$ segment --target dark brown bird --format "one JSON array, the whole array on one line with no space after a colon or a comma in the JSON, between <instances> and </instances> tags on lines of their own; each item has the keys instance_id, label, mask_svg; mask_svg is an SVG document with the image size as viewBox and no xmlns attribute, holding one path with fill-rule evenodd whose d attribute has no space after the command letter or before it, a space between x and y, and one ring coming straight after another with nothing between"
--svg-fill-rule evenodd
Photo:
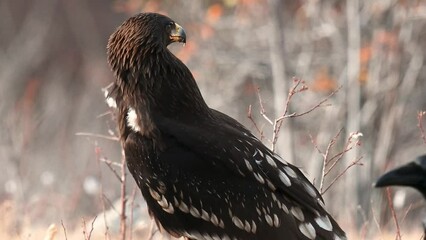
<instances>
[{"instance_id":1,"label":"dark brown bird","mask_svg":"<svg viewBox=\"0 0 426 240\"><path fill-rule=\"evenodd\" d=\"M116 101L121 142L125 152L128 167L146 200L150 212L160 226L173 236L194 239L345 239L345 234L325 209L322 197L297 167L285 162L266 147L243 126L232 118L207 106L189 69L168 50L167 46L174 42L186 42L186 36L182 27L168 17L154 13L141 13L127 20L111 35L108 45L108 61L117 79L109 95Z\"/></svg>"}]
</instances>

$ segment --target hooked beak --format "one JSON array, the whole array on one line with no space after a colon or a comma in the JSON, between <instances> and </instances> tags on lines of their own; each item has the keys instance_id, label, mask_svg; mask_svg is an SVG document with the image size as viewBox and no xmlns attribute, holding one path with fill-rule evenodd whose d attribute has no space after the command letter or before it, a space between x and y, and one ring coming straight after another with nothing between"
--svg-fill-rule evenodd
<instances>
[{"instance_id":1,"label":"hooked beak","mask_svg":"<svg viewBox=\"0 0 426 240\"><path fill-rule=\"evenodd\" d=\"M170 37L171 42L181 42L185 44L186 42L186 34L184 30L179 24L175 23L175 28L171 30Z\"/></svg>"},{"instance_id":2,"label":"hooked beak","mask_svg":"<svg viewBox=\"0 0 426 240\"><path fill-rule=\"evenodd\" d=\"M421 182L422 176L422 175L417 168L416 164L412 162L406 165L400 167L388 172L380 177L375 184L375 187L398 186L409 186L414 185L420 182Z\"/></svg>"},{"instance_id":3,"label":"hooked beak","mask_svg":"<svg viewBox=\"0 0 426 240\"><path fill-rule=\"evenodd\" d=\"M379 178L375 184L375 187L400 186L405 186L412 187L416 189L422 193L426 199L426 155L424 155L419 157L414 161L402 166L395 169L385 174Z\"/></svg>"}]
</instances>

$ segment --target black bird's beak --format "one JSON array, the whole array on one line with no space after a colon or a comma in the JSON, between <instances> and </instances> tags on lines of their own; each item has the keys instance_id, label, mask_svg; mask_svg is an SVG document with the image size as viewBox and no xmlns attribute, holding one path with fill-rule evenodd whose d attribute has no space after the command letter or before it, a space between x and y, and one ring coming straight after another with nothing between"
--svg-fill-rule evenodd
<instances>
[{"instance_id":1,"label":"black bird's beak","mask_svg":"<svg viewBox=\"0 0 426 240\"><path fill-rule=\"evenodd\" d=\"M416 189L421 192L426 199L426 173L424 167L424 163L426 163L426 155L421 157L420 157L414 161L393 170L381 176L374 185L375 187L398 186L405 186L412 187Z\"/></svg>"},{"instance_id":2,"label":"black bird's beak","mask_svg":"<svg viewBox=\"0 0 426 240\"><path fill-rule=\"evenodd\" d=\"M175 28L171 30L170 36L171 42L181 42L185 44L186 42L186 34L184 30L179 24L175 23L174 27Z\"/></svg>"},{"instance_id":3,"label":"black bird's beak","mask_svg":"<svg viewBox=\"0 0 426 240\"><path fill-rule=\"evenodd\" d=\"M411 163L405 165L386 173L379 178L375 184L375 187L398 186L410 186L420 181L421 179L421 174L417 173L417 168L418 168L415 163L411 162Z\"/></svg>"}]
</instances>

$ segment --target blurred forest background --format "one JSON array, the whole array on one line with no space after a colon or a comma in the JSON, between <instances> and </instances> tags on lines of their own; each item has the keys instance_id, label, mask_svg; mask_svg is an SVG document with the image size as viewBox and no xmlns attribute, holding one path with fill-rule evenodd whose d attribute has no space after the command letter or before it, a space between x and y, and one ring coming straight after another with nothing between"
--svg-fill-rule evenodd
<instances>
[{"instance_id":1,"label":"blurred forest background","mask_svg":"<svg viewBox=\"0 0 426 240\"><path fill-rule=\"evenodd\" d=\"M268 145L274 128L261 116L257 89L259 88L266 114L271 119L278 118L283 112L287 95L295 77L303 80L309 89L293 96L289 106L289 113L307 111L341 86L340 90L327 101L327 105L301 117L285 119L276 148L283 158L301 167L318 187L323 161L313 143L322 151L338 132L343 129L331 152L343 152L348 135L359 130L363 135L360 139L361 145L350 150L326 182L330 183L335 176L360 157L363 165L351 167L324 195L327 207L353 239L384 239L387 231L394 240L396 231L383 190L371 188L375 179L387 170L412 160L426 150L418 124L418 112L426 110L426 1L422 0L295 0L291 1L267 0L208 0L200 1L178 0L1 0L0 5L0 199L0 239L42 239L50 224L56 224L57 238L65 239L63 228L68 231L68 239L88 239L82 232L82 218L89 225L97 214L94 230L103 239L118 234L119 209L112 207L120 198L120 183L107 165L101 159L119 163L121 158L120 145L115 140L115 126L101 90L114 80L106 61L106 46L109 35L128 17L142 11L153 11L167 14L185 28L188 38L187 46L174 45L170 48L192 71L209 105L234 117L260 136L252 121L260 128ZM413 190L397 188L393 200L403 239L420 239L423 208L421 196ZM151 223L146 213L146 207L137 189L134 210L134 232L148 230ZM135 184L130 176L127 180L127 194L131 197ZM100 213L110 208L107 222L109 235L104 237L106 215ZM253 121L247 118L249 104L252 108ZM414 231L420 234L409 237Z\"/></svg>"}]
</instances>

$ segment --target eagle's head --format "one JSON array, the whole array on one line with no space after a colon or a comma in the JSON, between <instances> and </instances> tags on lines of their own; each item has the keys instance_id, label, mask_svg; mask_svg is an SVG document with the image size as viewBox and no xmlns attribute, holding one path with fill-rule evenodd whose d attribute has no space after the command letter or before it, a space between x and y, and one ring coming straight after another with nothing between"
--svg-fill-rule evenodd
<instances>
[{"instance_id":1,"label":"eagle's head","mask_svg":"<svg viewBox=\"0 0 426 240\"><path fill-rule=\"evenodd\" d=\"M128 19L113 33L109 39L107 49L108 61L118 78L121 73L132 74L139 69L141 61L144 61L143 57L150 56L155 56L162 51L167 50L167 46L174 42L186 43L186 35L184 29L174 21L168 17L157 13L140 13Z\"/></svg>"},{"instance_id":2,"label":"eagle's head","mask_svg":"<svg viewBox=\"0 0 426 240\"><path fill-rule=\"evenodd\" d=\"M174 42L186 43L186 34L182 27L168 17L157 13L141 13L125 21L110 37L107 48L108 61L112 70L117 78L109 96L115 98L118 106L131 107L140 112L145 111L147 116L152 111L170 117L175 117L191 115L209 115L209 109L203 99L196 83L189 69L171 52L167 49L168 45ZM145 116L145 120L150 118Z\"/></svg>"}]
</instances>

